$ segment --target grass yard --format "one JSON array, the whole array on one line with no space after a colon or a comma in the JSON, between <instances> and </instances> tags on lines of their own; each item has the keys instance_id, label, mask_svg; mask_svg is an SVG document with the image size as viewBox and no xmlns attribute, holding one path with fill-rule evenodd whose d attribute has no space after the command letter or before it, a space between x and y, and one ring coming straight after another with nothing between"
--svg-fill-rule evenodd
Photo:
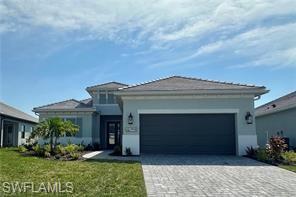
<instances>
[{"instance_id":1,"label":"grass yard","mask_svg":"<svg viewBox=\"0 0 296 197\"><path fill-rule=\"evenodd\" d=\"M12 195L3 191L8 191L7 184L18 182L22 183L27 182L33 182L36 187L34 194L30 188L26 194L29 196L33 195L40 196L67 196L146 196L146 193L141 165L139 162L127 162L105 161L90 160L84 161L58 161L50 160L29 156L23 156L14 149L10 148L1 148L0 151L0 196ZM42 183L53 184L58 181L63 186L61 191L65 191L65 184L68 182L72 182L73 186L73 193L46 193L43 189L41 193L36 192ZM17 196L24 196L25 193L21 192L16 192Z\"/></svg>"},{"instance_id":2,"label":"grass yard","mask_svg":"<svg viewBox=\"0 0 296 197\"><path fill-rule=\"evenodd\" d=\"M296 173L296 166L294 165L279 165L279 167L285 169Z\"/></svg>"}]
</instances>

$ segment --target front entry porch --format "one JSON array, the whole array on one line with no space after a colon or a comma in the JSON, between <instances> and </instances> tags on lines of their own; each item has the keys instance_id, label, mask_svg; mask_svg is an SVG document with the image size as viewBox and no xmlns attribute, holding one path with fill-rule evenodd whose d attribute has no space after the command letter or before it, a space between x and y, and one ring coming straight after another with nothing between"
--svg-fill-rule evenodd
<instances>
[{"instance_id":1,"label":"front entry porch","mask_svg":"<svg viewBox=\"0 0 296 197\"><path fill-rule=\"evenodd\" d=\"M18 144L18 123L13 121L7 120L3 120L1 124L1 147L6 147L17 146Z\"/></svg>"},{"instance_id":2,"label":"front entry porch","mask_svg":"<svg viewBox=\"0 0 296 197\"><path fill-rule=\"evenodd\" d=\"M122 124L122 116L120 115L106 115L104 116L100 116L100 144L102 149L107 149L111 150L117 145L121 145Z\"/></svg>"}]
</instances>

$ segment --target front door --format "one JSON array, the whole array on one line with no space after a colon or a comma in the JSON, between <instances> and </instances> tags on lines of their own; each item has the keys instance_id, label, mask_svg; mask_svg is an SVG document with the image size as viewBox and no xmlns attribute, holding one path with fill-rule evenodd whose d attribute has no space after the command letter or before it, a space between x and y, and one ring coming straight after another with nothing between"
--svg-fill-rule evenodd
<instances>
[{"instance_id":1,"label":"front door","mask_svg":"<svg viewBox=\"0 0 296 197\"><path fill-rule=\"evenodd\" d=\"M6 146L13 146L13 125L11 124L5 124L4 127L4 133L3 138L4 140L3 145Z\"/></svg>"},{"instance_id":2,"label":"front door","mask_svg":"<svg viewBox=\"0 0 296 197\"><path fill-rule=\"evenodd\" d=\"M111 122L107 122L107 148L109 149L113 149L115 145L119 145L120 141L120 121L109 121Z\"/></svg>"}]
</instances>

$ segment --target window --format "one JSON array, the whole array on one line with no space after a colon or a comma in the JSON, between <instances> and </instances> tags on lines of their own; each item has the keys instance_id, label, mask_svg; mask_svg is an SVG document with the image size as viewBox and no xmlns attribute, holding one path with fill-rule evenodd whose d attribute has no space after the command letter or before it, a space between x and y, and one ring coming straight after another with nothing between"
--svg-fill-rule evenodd
<instances>
[{"instance_id":1,"label":"window","mask_svg":"<svg viewBox=\"0 0 296 197\"><path fill-rule=\"evenodd\" d=\"M102 104L106 104L107 102L106 96L106 92L100 92L99 95L99 103Z\"/></svg>"},{"instance_id":2,"label":"window","mask_svg":"<svg viewBox=\"0 0 296 197\"><path fill-rule=\"evenodd\" d=\"M99 103L100 104L115 104L116 102L116 98L113 91L101 91L98 93Z\"/></svg>"},{"instance_id":3,"label":"window","mask_svg":"<svg viewBox=\"0 0 296 197\"><path fill-rule=\"evenodd\" d=\"M21 133L21 138L24 139L25 137L25 132L23 130Z\"/></svg>"},{"instance_id":4,"label":"window","mask_svg":"<svg viewBox=\"0 0 296 197\"><path fill-rule=\"evenodd\" d=\"M76 137L82 137L82 122L83 122L81 117L79 117L76 119L76 123L79 127L79 131L76 133Z\"/></svg>"},{"instance_id":5,"label":"window","mask_svg":"<svg viewBox=\"0 0 296 197\"><path fill-rule=\"evenodd\" d=\"M73 117L69 118L64 118L64 120L69 121L70 121L74 124L79 126L79 130L76 134L75 137L82 137L82 122L83 122L81 117ZM72 135L67 134L65 136L69 137Z\"/></svg>"},{"instance_id":6,"label":"window","mask_svg":"<svg viewBox=\"0 0 296 197\"><path fill-rule=\"evenodd\" d=\"M108 93L108 104L114 104L115 102L115 97L113 93Z\"/></svg>"},{"instance_id":7,"label":"window","mask_svg":"<svg viewBox=\"0 0 296 197\"><path fill-rule=\"evenodd\" d=\"M24 139L25 137L25 125L22 125L21 138Z\"/></svg>"},{"instance_id":8,"label":"window","mask_svg":"<svg viewBox=\"0 0 296 197\"><path fill-rule=\"evenodd\" d=\"M69 121L76 125L76 118L65 118L66 121ZM66 133L66 136L68 137L72 136L70 134Z\"/></svg>"}]
</instances>

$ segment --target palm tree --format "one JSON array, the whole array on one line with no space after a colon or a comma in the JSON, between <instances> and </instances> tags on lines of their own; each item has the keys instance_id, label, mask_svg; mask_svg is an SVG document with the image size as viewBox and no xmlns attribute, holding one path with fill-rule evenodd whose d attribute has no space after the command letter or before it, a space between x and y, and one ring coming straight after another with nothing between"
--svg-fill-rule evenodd
<instances>
[{"instance_id":1,"label":"palm tree","mask_svg":"<svg viewBox=\"0 0 296 197\"><path fill-rule=\"evenodd\" d=\"M49 118L39 123L34 130L31 135L30 138L41 137L45 139L49 139L50 149L50 150L52 154L54 149L53 149L57 144L57 142L58 138L67 134L69 136L75 135L78 132L79 128L78 126L74 124L70 121L65 121L58 117L52 117L54 118ZM55 137L55 141L54 143L54 139Z\"/></svg>"}]
</instances>

